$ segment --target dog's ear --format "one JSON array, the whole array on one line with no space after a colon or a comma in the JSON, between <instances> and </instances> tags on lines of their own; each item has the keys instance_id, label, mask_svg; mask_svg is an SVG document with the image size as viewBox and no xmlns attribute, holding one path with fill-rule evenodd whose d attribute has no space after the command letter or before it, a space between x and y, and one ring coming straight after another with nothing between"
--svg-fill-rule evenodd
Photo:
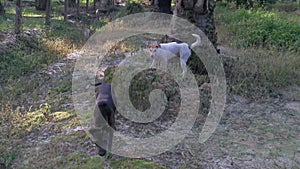
<instances>
[{"instance_id":1,"label":"dog's ear","mask_svg":"<svg viewBox=\"0 0 300 169\"><path fill-rule=\"evenodd\" d=\"M148 45L148 48L160 48L160 45L158 44L152 44Z\"/></svg>"},{"instance_id":2,"label":"dog's ear","mask_svg":"<svg viewBox=\"0 0 300 169\"><path fill-rule=\"evenodd\" d=\"M169 38L169 36L168 35L164 35L160 42L163 43L167 43Z\"/></svg>"}]
</instances>

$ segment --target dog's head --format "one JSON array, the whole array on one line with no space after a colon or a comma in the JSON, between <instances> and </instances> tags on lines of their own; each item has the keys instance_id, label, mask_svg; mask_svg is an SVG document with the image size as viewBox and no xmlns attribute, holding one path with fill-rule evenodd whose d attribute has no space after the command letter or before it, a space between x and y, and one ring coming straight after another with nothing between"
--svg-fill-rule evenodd
<instances>
[{"instance_id":1,"label":"dog's head","mask_svg":"<svg viewBox=\"0 0 300 169\"><path fill-rule=\"evenodd\" d=\"M149 49L149 50L151 54L151 57L153 57L152 54L153 56L153 52L154 54L159 47L160 49L160 45L158 44L151 44L146 47Z\"/></svg>"},{"instance_id":2,"label":"dog's head","mask_svg":"<svg viewBox=\"0 0 300 169\"><path fill-rule=\"evenodd\" d=\"M183 42L168 35L164 35L160 41L160 43L168 43L172 42L183 43Z\"/></svg>"}]
</instances>

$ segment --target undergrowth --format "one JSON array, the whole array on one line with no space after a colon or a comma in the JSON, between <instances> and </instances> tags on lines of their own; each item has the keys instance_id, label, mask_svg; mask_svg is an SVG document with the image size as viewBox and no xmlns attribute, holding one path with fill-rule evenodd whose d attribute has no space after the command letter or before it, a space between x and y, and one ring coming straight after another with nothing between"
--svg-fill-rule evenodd
<instances>
[{"instance_id":1,"label":"undergrowth","mask_svg":"<svg viewBox=\"0 0 300 169\"><path fill-rule=\"evenodd\" d=\"M229 85L229 90L234 93L238 93L249 97L276 96L278 95L278 89L294 84L300 85L300 73L299 75L300 67L300 59L297 54L289 53L282 53L260 49L244 49L238 59L233 66L229 72L227 72L227 77Z\"/></svg>"},{"instance_id":2,"label":"undergrowth","mask_svg":"<svg viewBox=\"0 0 300 169\"><path fill-rule=\"evenodd\" d=\"M42 37L37 38L28 36L20 36L15 43L14 47L6 49L5 53L1 53L0 62L0 77L1 83L3 83L22 76L26 74L35 72L42 68L43 68L53 63L58 60L63 58L69 53L70 53L76 49L75 45L69 42L64 39L49 39Z\"/></svg>"},{"instance_id":3,"label":"undergrowth","mask_svg":"<svg viewBox=\"0 0 300 169\"><path fill-rule=\"evenodd\" d=\"M244 9L232 9L231 7L217 6L216 11L216 19L219 41L222 45L230 48L234 59L232 66L226 73L229 91L251 97L272 96L278 96L278 89L294 84L300 85L300 56L299 58L300 50L300 20L298 16L292 13L283 14L274 9L270 11L264 10L260 8L248 10Z\"/></svg>"}]
</instances>

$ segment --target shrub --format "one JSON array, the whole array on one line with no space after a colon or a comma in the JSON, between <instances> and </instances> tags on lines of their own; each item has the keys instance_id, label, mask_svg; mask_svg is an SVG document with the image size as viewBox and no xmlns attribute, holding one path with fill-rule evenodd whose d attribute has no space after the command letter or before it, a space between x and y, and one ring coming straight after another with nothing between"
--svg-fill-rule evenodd
<instances>
[{"instance_id":1,"label":"shrub","mask_svg":"<svg viewBox=\"0 0 300 169\"><path fill-rule=\"evenodd\" d=\"M228 8L218 6L216 9L217 23L220 23L218 29L220 43L224 46L230 46L230 51L225 51L226 55L232 56L237 59L226 61L224 62L228 88L230 92L252 97L275 96L278 94L278 89L293 84L300 84L299 78L300 56L299 58L300 46L300 31L297 25L300 21L296 16L289 14L284 14L261 10L248 10L242 9L236 10L232 10ZM231 58L231 57L225 57L221 59ZM242 49L236 49L236 47L240 47Z\"/></svg>"}]
</instances>

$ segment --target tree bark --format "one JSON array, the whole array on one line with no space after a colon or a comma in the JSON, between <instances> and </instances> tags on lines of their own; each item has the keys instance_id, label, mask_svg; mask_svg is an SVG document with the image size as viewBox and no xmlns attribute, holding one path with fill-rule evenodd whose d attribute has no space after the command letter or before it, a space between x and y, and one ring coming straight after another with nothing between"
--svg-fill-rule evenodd
<instances>
[{"instance_id":1,"label":"tree bark","mask_svg":"<svg viewBox=\"0 0 300 169\"><path fill-rule=\"evenodd\" d=\"M71 7L76 7L76 0L68 0L68 6Z\"/></svg>"},{"instance_id":2,"label":"tree bark","mask_svg":"<svg viewBox=\"0 0 300 169\"><path fill-rule=\"evenodd\" d=\"M158 7L160 12L170 14L172 13L171 8L171 4L172 0L158 0Z\"/></svg>"},{"instance_id":3,"label":"tree bark","mask_svg":"<svg viewBox=\"0 0 300 169\"><path fill-rule=\"evenodd\" d=\"M15 23L15 32L16 34L20 34L22 29L22 0L17 0L16 3L16 8Z\"/></svg>"},{"instance_id":4,"label":"tree bark","mask_svg":"<svg viewBox=\"0 0 300 169\"><path fill-rule=\"evenodd\" d=\"M45 11L46 9L47 4L47 0L35 0L35 4L36 10L40 10Z\"/></svg>"},{"instance_id":5,"label":"tree bark","mask_svg":"<svg viewBox=\"0 0 300 169\"><path fill-rule=\"evenodd\" d=\"M89 0L86 0L86 12L88 12L89 4Z\"/></svg>"},{"instance_id":6,"label":"tree bark","mask_svg":"<svg viewBox=\"0 0 300 169\"><path fill-rule=\"evenodd\" d=\"M68 18L67 19L68 15L68 0L65 0L64 3L64 21L66 22Z\"/></svg>"},{"instance_id":7,"label":"tree bark","mask_svg":"<svg viewBox=\"0 0 300 169\"><path fill-rule=\"evenodd\" d=\"M99 7L100 11L107 11L108 9L109 4L109 0L100 0L100 6Z\"/></svg>"},{"instance_id":8,"label":"tree bark","mask_svg":"<svg viewBox=\"0 0 300 169\"><path fill-rule=\"evenodd\" d=\"M77 0L77 15L79 15L80 11L80 0Z\"/></svg>"},{"instance_id":9,"label":"tree bark","mask_svg":"<svg viewBox=\"0 0 300 169\"><path fill-rule=\"evenodd\" d=\"M109 0L100 0L100 6L107 7L109 4Z\"/></svg>"},{"instance_id":10,"label":"tree bark","mask_svg":"<svg viewBox=\"0 0 300 169\"><path fill-rule=\"evenodd\" d=\"M217 52L220 52L217 48L217 36L215 28L214 19L213 14L215 6L215 1L213 0L177 0L174 12L174 15L185 18L188 20L192 23L193 23L203 31L214 46ZM199 58L192 55L192 57L188 60L187 64L191 69L193 73L198 74L207 74L205 67L202 62ZM172 30L175 29L174 27Z\"/></svg>"},{"instance_id":11,"label":"tree bark","mask_svg":"<svg viewBox=\"0 0 300 169\"><path fill-rule=\"evenodd\" d=\"M176 10L181 10L183 12L178 12L178 15L187 19L198 27L206 34L208 38L212 43L217 51L220 52L217 48L217 35L215 27L214 18L214 9L216 4L216 0L199 0L195 1L191 0L177 0L177 3L183 2L181 4L177 4L175 5L179 8L181 8Z\"/></svg>"},{"instance_id":12,"label":"tree bark","mask_svg":"<svg viewBox=\"0 0 300 169\"><path fill-rule=\"evenodd\" d=\"M46 0L46 9L45 24L46 28L49 28L51 23L51 0Z\"/></svg>"},{"instance_id":13,"label":"tree bark","mask_svg":"<svg viewBox=\"0 0 300 169\"><path fill-rule=\"evenodd\" d=\"M0 2L0 15L5 13L4 6L3 7L1 0Z\"/></svg>"}]
</instances>

